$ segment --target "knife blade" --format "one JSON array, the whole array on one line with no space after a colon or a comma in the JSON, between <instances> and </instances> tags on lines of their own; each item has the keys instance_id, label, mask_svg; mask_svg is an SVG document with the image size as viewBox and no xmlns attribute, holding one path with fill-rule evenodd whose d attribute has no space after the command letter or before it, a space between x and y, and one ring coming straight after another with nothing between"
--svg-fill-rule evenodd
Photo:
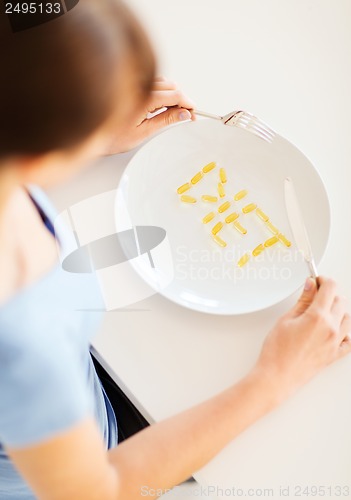
<instances>
[{"instance_id":1,"label":"knife blade","mask_svg":"<svg viewBox=\"0 0 351 500\"><path fill-rule=\"evenodd\" d=\"M312 249L300 206L292 179L288 176L285 180L285 200L288 218L295 242L305 261L306 262L311 275L316 281L319 286L318 273L313 255Z\"/></svg>"}]
</instances>

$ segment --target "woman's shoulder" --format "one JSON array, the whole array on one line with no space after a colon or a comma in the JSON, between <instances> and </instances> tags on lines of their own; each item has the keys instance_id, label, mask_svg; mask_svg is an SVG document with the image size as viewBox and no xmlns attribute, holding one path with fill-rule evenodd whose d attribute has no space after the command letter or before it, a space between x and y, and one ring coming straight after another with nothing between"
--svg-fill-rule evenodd
<instances>
[{"instance_id":1,"label":"woman's shoulder","mask_svg":"<svg viewBox=\"0 0 351 500\"><path fill-rule=\"evenodd\" d=\"M49 271L57 261L57 250L55 240L44 225L40 216L27 191L20 187L11 191L3 208L0 221L0 273L2 277L0 287L0 308L5 306L7 302L23 289L34 283Z\"/></svg>"}]
</instances>

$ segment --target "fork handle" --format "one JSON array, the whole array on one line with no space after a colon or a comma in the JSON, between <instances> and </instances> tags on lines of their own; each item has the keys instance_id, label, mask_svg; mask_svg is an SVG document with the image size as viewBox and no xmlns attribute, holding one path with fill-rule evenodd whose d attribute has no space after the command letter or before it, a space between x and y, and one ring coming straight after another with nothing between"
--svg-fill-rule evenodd
<instances>
[{"instance_id":1,"label":"fork handle","mask_svg":"<svg viewBox=\"0 0 351 500\"><path fill-rule=\"evenodd\" d=\"M222 120L223 117L206 112L195 109L195 110L192 111L197 115L214 119L218 120Z\"/></svg>"}]
</instances>

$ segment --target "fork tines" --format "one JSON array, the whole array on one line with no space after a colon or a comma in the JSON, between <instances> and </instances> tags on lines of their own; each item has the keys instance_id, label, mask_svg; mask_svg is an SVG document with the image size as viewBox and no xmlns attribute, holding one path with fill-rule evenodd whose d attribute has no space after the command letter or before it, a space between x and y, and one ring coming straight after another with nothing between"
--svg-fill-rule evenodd
<instances>
[{"instance_id":1,"label":"fork tines","mask_svg":"<svg viewBox=\"0 0 351 500\"><path fill-rule=\"evenodd\" d=\"M258 118L251 114L243 111L238 111L229 117L225 122L226 125L232 125L237 126L250 131L266 141L271 143L276 135L274 131Z\"/></svg>"}]
</instances>

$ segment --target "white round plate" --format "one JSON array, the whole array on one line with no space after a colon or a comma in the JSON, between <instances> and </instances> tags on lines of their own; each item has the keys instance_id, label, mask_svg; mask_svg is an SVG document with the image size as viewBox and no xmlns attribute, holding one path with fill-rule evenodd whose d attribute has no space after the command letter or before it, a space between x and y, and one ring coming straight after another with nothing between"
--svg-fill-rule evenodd
<instances>
[{"instance_id":1,"label":"white round plate","mask_svg":"<svg viewBox=\"0 0 351 500\"><path fill-rule=\"evenodd\" d=\"M212 120L199 120L170 128L155 137L137 152L125 170L118 189L116 215L117 231L126 228L126 218L131 226L157 226L165 229L172 259L160 259L173 265L171 278L163 281L163 286L159 286L156 272L149 272L150 261L142 258L131 264L144 280L164 296L181 305L202 312L233 315L257 311L276 304L291 295L302 285L308 274L307 268L294 243L286 213L284 195L284 179L288 176L293 179L317 263L321 260L327 244L330 227L330 211L326 190L314 166L296 147L277 134L271 145L247 131ZM225 249L218 247L211 237L211 229L215 223L233 211L237 211L250 202L254 202L269 216L271 221L293 243L290 249L279 243L265 250L258 258L251 258L248 264L242 268L237 267L238 258L273 236L254 212L240 216L240 221L249 232L243 237L230 225L226 225L219 235L228 243ZM197 198L197 204L181 203L175 189L189 180L207 164L214 160L218 166L186 193ZM201 202L201 194L216 194L220 166L226 169L228 181L225 185L226 195L217 205ZM221 216L217 212L216 219L204 226L201 218L227 200L231 202L231 208ZM249 193L242 201L234 203L233 195L242 189L247 189ZM125 215L120 214L121 199L125 206Z\"/></svg>"}]
</instances>

